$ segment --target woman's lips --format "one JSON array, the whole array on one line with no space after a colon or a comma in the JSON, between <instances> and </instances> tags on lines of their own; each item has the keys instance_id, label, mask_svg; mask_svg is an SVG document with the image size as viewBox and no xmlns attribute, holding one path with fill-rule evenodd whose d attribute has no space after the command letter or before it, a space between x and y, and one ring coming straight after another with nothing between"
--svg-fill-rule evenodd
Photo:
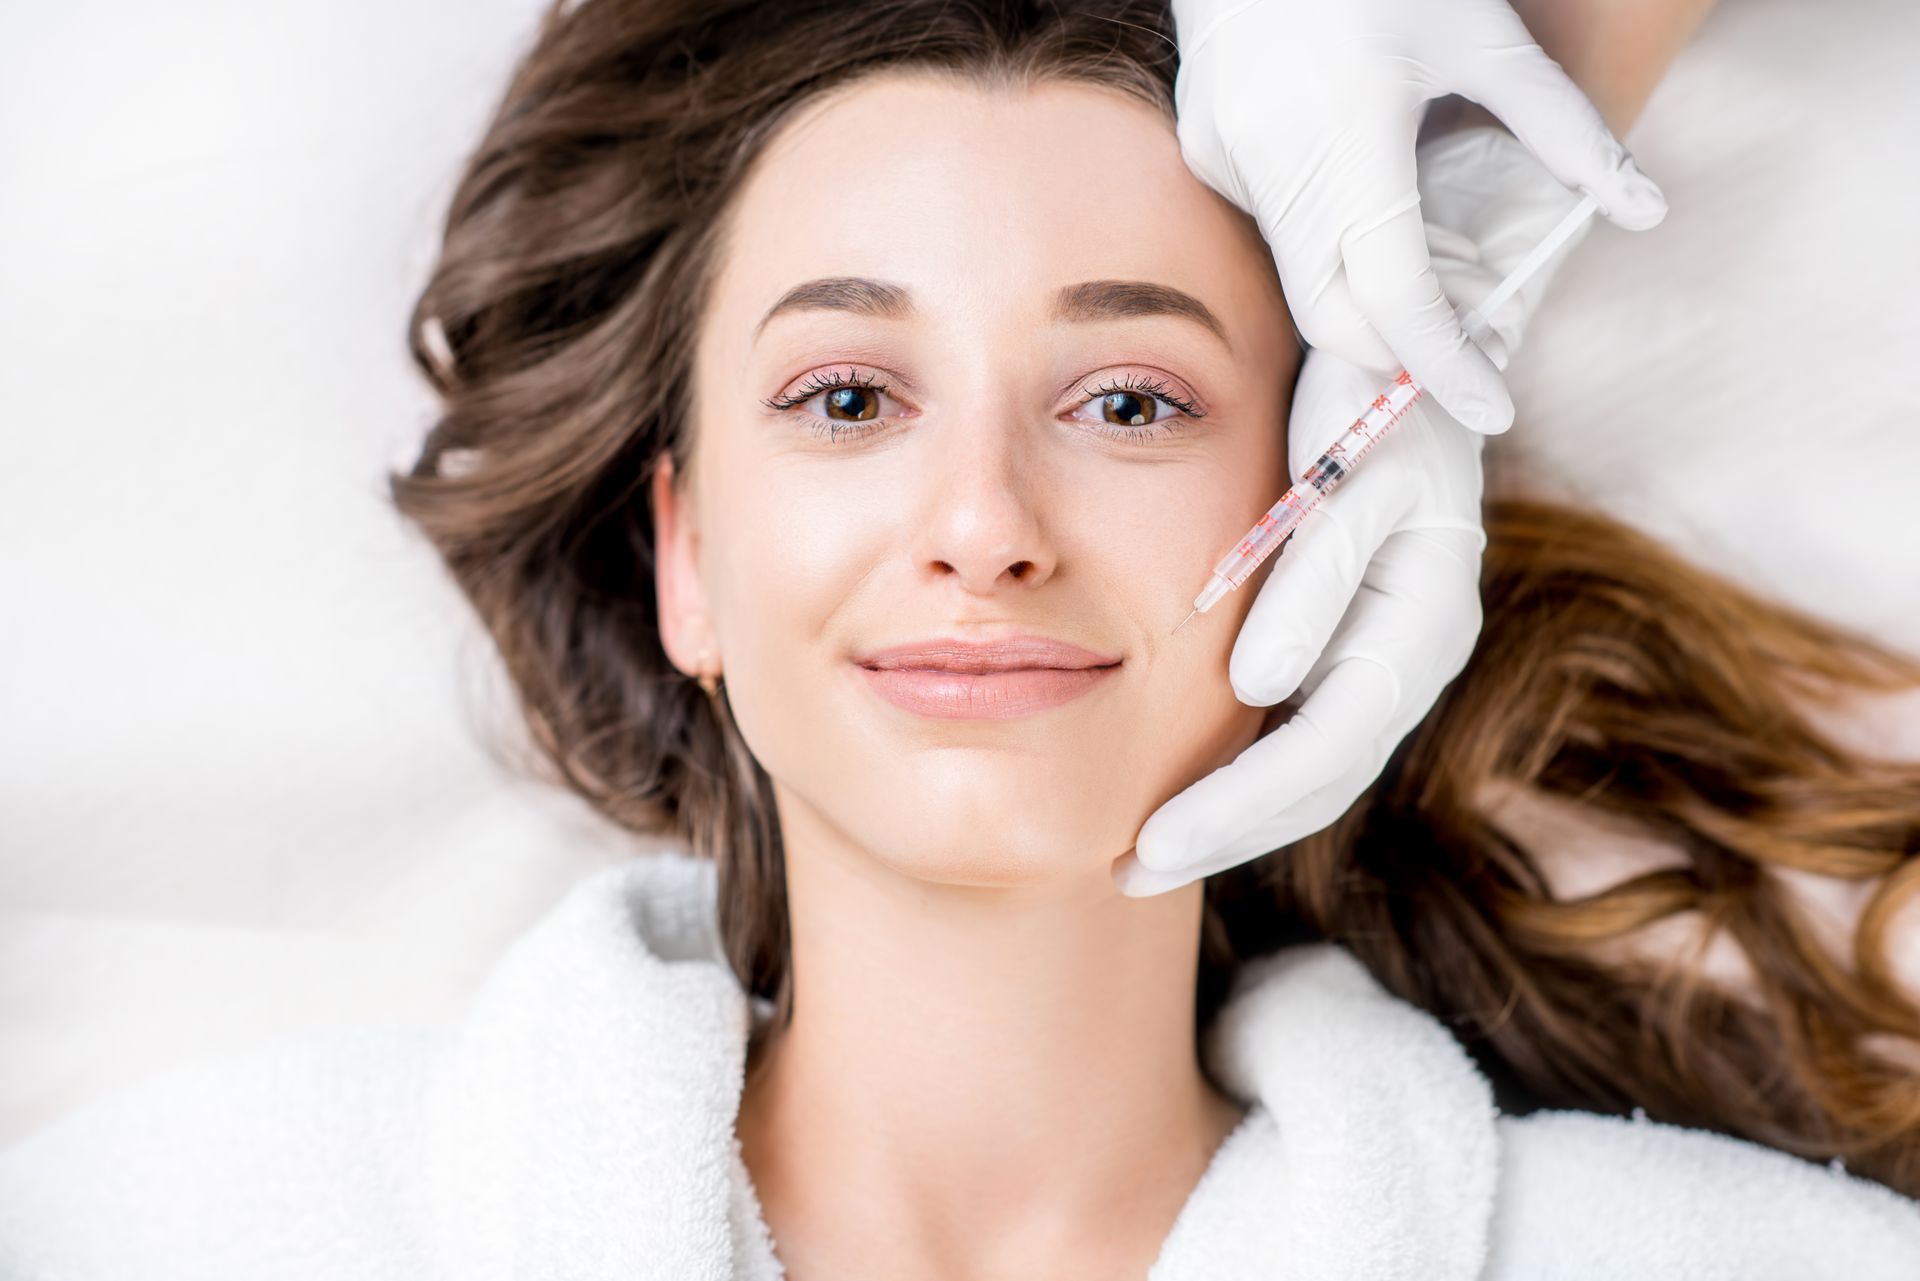
<instances>
[{"instance_id":1,"label":"woman's lips","mask_svg":"<svg viewBox=\"0 0 1920 1281\"><path fill-rule=\"evenodd\" d=\"M1069 702L1092 690L1120 668L1118 664L1080 668L1026 668L987 672L966 672L928 668L859 669L876 692L897 706L920 715L948 719L1009 719L1025 716Z\"/></svg>"}]
</instances>

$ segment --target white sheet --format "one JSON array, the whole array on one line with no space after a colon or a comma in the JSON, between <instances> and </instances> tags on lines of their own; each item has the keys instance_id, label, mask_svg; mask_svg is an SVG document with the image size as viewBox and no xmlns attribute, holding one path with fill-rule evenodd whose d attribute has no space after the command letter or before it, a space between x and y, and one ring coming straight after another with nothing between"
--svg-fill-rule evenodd
<instances>
[{"instance_id":1,"label":"white sheet","mask_svg":"<svg viewBox=\"0 0 1920 1281\"><path fill-rule=\"evenodd\" d=\"M1920 7L1902 0L1852 0L1815 6L1792 0L1724 0L1661 84L1625 142L1669 196L1669 217L1648 233L1621 232L1600 220L1566 264L1509 377L1518 423L1493 456L1504 482L1598 502L1749 586L1920 652L1920 407L1911 382L1920 365L1920 149L1920 82L1912 63L1920 44Z\"/></svg>"},{"instance_id":2,"label":"white sheet","mask_svg":"<svg viewBox=\"0 0 1920 1281\"><path fill-rule=\"evenodd\" d=\"M193 0L163 6L77 0L0 10L0 507L0 709L0 1144L74 1104L183 1059L230 1050L299 1026L435 1016L457 1002L499 950L583 873L620 857L623 843L562 794L510 781L488 759L463 699L480 697L484 726L510 726L490 654L430 556L382 505L379 470L424 423L430 401L405 364L404 326L462 150L474 141L540 6L536 0L248 6ZM1912 138L1920 135L1919 8L1887 0L1815 6L1784 0L1725 0L1627 140L1671 198L1669 222L1638 237L1598 225L1572 260L1511 375L1522 421L1491 457L1505 481L1593 496L1761 588L1920 651L1920 537L1909 530L1920 452L1908 382L1920 347ZM1849 473L1829 460L1872 446L1881 452ZM421 891L458 867L461 894Z\"/></svg>"}]
</instances>

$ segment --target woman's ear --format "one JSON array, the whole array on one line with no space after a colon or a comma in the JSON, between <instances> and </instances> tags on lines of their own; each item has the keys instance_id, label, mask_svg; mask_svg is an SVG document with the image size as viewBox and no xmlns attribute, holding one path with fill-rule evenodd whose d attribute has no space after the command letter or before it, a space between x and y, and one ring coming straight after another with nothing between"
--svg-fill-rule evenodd
<instances>
[{"instance_id":1,"label":"woman's ear","mask_svg":"<svg viewBox=\"0 0 1920 1281\"><path fill-rule=\"evenodd\" d=\"M703 585L698 574L698 532L693 517L691 494L682 495L676 488L672 457L662 454L650 480L654 527L656 601L662 645L676 668L693 677L708 669L719 646L712 629Z\"/></svg>"}]
</instances>

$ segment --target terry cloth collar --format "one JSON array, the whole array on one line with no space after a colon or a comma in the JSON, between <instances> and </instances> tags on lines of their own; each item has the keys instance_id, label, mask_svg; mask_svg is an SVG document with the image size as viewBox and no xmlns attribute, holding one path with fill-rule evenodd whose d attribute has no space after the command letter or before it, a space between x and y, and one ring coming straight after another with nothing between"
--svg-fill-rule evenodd
<instances>
[{"instance_id":1,"label":"terry cloth collar","mask_svg":"<svg viewBox=\"0 0 1920 1281\"><path fill-rule=\"evenodd\" d=\"M469 1281L548 1275L592 1281L730 1281L779 1275L735 1133L750 1026L770 1008L741 989L719 946L714 865L670 848L588 876L510 948L484 982L428 1086L426 1147L431 1246L441 1277ZM1442 1023L1385 992L1350 954L1328 943L1292 947L1244 965L1200 1049L1217 1081L1251 1110L1220 1148L1165 1240L1149 1281L1233 1281L1280 1277L1446 1280L1478 1276L1487 1248L1499 1161L1490 1086Z\"/></svg>"}]
</instances>

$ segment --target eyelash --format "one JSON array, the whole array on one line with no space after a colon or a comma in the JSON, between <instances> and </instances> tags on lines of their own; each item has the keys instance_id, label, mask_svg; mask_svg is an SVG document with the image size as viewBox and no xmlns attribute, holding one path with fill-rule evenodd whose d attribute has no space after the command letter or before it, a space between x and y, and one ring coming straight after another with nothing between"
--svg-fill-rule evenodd
<instances>
[{"instance_id":1,"label":"eyelash","mask_svg":"<svg viewBox=\"0 0 1920 1281\"><path fill-rule=\"evenodd\" d=\"M762 403L774 411L789 411L822 393L849 387L874 390L886 395L889 385L850 369L843 373L814 373L790 393L767 398ZM1125 392L1145 392L1173 406L1190 421L1205 417L1204 411L1159 378L1129 376L1122 380L1110 380L1097 387L1082 387L1088 398L1082 405L1103 396ZM887 420L848 422L820 419L809 428L814 436L838 441L843 434L857 438L868 434ZM1098 429L1101 434L1120 440L1132 441L1173 434L1188 425L1164 426L1157 422L1138 429L1103 423Z\"/></svg>"}]
</instances>

